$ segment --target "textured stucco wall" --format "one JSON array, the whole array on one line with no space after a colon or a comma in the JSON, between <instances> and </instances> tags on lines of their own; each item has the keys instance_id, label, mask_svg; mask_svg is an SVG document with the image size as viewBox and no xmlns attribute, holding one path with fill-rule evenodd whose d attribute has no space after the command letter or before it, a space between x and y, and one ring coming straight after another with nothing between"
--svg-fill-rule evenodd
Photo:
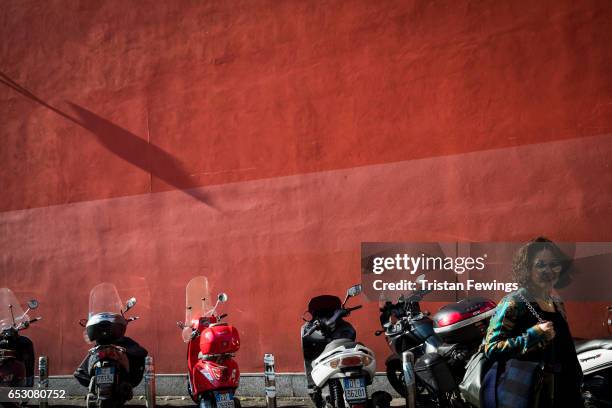
<instances>
[{"instance_id":1,"label":"textured stucco wall","mask_svg":"<svg viewBox=\"0 0 612 408\"><path fill-rule=\"evenodd\" d=\"M3 170L0 174L0 285L12 287L21 297L38 296L44 321L29 331L39 351L50 355L55 372L70 373L86 349L77 320L86 314L88 290L103 279L123 284L122 297L137 296L141 318L129 331L156 355L158 372L183 372L184 348L174 323L182 318L184 284L194 275L208 274L215 288L231 295L227 310L244 338L239 360L244 371L260 371L263 352L275 352L279 371L300 371L298 320L310 296L323 291L340 294L359 278L359 245L362 240L521 241L541 233L565 241L611 241L612 67L612 6L608 1L494 2L332 2L216 1L125 4L119 1L3 2L0 13L0 158ZM387 351L381 338L375 338L377 304L369 303L351 318L364 341L374 346L382 361ZM584 314L602 310L602 304L572 304L569 312L575 335L601 336L601 319L584 320Z\"/></svg>"}]
</instances>

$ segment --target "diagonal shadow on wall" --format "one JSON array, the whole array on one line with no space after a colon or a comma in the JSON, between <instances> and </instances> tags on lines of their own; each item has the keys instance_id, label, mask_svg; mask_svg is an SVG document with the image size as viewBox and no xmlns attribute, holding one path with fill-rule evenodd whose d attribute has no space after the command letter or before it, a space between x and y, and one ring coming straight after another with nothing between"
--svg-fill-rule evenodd
<instances>
[{"instance_id":1,"label":"diagonal shadow on wall","mask_svg":"<svg viewBox=\"0 0 612 408\"><path fill-rule=\"evenodd\" d=\"M87 130L95 136L99 143L114 154L155 177L193 197L197 200L214 208L207 196L198 189L184 189L192 183L189 174L178 159L159 147L152 144L133 133L115 124L87 109L74 103L67 102L77 115L75 116L62 111L44 101L14 81L4 73L0 72L0 82L13 90L34 101Z\"/></svg>"}]
</instances>

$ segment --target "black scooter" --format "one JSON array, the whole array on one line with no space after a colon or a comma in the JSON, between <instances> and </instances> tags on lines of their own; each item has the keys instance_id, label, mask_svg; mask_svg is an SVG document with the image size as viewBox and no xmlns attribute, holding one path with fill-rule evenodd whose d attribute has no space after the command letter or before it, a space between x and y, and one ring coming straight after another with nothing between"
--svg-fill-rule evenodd
<instances>
[{"instance_id":1,"label":"black scooter","mask_svg":"<svg viewBox=\"0 0 612 408\"><path fill-rule=\"evenodd\" d=\"M38 303L34 298L27 303L28 309L24 312L12 291L7 288L0 288L0 387L32 387L34 379L34 361L35 357L33 345L30 339L19 334L33 323L39 321L41 317L30 319L27 314L31 310L38 308Z\"/></svg>"},{"instance_id":2,"label":"black scooter","mask_svg":"<svg viewBox=\"0 0 612 408\"><path fill-rule=\"evenodd\" d=\"M457 387L465 373L465 366L471 355L475 353L485 334L489 321L495 310L496 304L491 300L477 297L469 298L444 306L431 320L429 312L421 311L419 302L431 291L414 291L409 297L400 296L396 303L386 302L380 309L380 320L383 330L374 333L378 336L384 333L393 354L385 361L387 378L394 389L405 398L408 394L405 378L415 379L416 406L429 406L433 403L436 407L460 407L464 406ZM409 350L414 357L414 366L403 364L402 355Z\"/></svg>"},{"instance_id":3,"label":"black scooter","mask_svg":"<svg viewBox=\"0 0 612 408\"><path fill-rule=\"evenodd\" d=\"M87 408L97 407L101 408L120 407L133 397L133 388L137 386L142 379L147 351L130 338L124 336L128 323L138 319L138 317L125 318L125 313L135 306L136 298L130 298L124 309L116 289L111 283L103 283L93 288L90 294L90 310L88 319L81 319L80 324L86 328L87 337L96 344L90 351L74 374L81 385L88 387L87 402Z\"/></svg>"}]
</instances>

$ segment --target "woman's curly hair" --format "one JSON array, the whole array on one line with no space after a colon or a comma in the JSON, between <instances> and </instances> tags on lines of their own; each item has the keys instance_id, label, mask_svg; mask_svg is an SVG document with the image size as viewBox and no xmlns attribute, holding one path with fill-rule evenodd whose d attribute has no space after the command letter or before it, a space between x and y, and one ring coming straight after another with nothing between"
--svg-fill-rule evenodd
<instances>
[{"instance_id":1,"label":"woman's curly hair","mask_svg":"<svg viewBox=\"0 0 612 408\"><path fill-rule=\"evenodd\" d=\"M536 254L543 250L550 250L560 263L562 266L558 281L555 285L556 288L561 288L567 286L571 281L568 271L569 271L572 260L552 241L544 237L537 237L520 248L515 255L512 264L512 273L514 281L518 283L521 287L526 287L530 285L531 281L531 270Z\"/></svg>"}]
</instances>

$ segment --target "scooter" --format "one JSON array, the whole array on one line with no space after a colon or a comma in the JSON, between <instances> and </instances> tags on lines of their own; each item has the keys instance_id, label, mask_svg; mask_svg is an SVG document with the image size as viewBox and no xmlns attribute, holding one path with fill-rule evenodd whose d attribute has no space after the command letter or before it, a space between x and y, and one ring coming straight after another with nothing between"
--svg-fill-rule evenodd
<instances>
[{"instance_id":1,"label":"scooter","mask_svg":"<svg viewBox=\"0 0 612 408\"><path fill-rule=\"evenodd\" d=\"M138 319L138 317L128 317L124 315L136 305L136 299L132 297L127 302L124 308L115 286L110 283L101 283L93 288L90 293L89 304L89 319L80 319L79 324L86 328L86 335L90 342L95 342L95 346L88 351L88 355L74 375L81 384L88 387L86 402L88 408L97 407L101 408L120 407L133 397L133 388L141 382L144 371L144 360L148 352L131 339L124 336L129 323Z\"/></svg>"},{"instance_id":2,"label":"scooter","mask_svg":"<svg viewBox=\"0 0 612 408\"><path fill-rule=\"evenodd\" d=\"M583 394L585 401L587 407L612 407L612 306L608 306L606 322L603 324L607 327L608 333L608 338L582 341L575 341L576 350L583 373Z\"/></svg>"},{"instance_id":3,"label":"scooter","mask_svg":"<svg viewBox=\"0 0 612 408\"><path fill-rule=\"evenodd\" d=\"M41 320L41 317L30 319L27 312L38 308L38 303L34 298L27 303L28 309L24 312L13 292L7 288L0 288L0 387L32 387L34 378L34 349L31 340L18 333L28 328L31 324Z\"/></svg>"},{"instance_id":4,"label":"scooter","mask_svg":"<svg viewBox=\"0 0 612 408\"><path fill-rule=\"evenodd\" d=\"M240 402L234 395L239 383L240 374L237 362L233 358L240 346L240 340L238 332L234 327L221 321L228 314L217 314L218 304L227 302L228 297L224 292L218 295L215 305L211 308L208 287L207 277L200 276L192 279L188 284L186 290L186 316L185 323L177 322L178 327L182 329L183 340L188 344L187 354L188 374L189 378L188 391L194 402L198 404L200 408L240 408Z\"/></svg>"},{"instance_id":5,"label":"scooter","mask_svg":"<svg viewBox=\"0 0 612 408\"><path fill-rule=\"evenodd\" d=\"M495 313L496 303L491 300L479 297L468 298L444 306L431 319L429 311L421 311L419 302L431 291L417 290L407 297L400 296L396 303L386 302L380 309L380 320L383 330L374 333L378 336L384 333L392 352L385 362L387 378L394 389L405 398L408 394L405 378L415 379L414 395L417 406L427 406L431 404L438 407L459 407L464 406L457 387L465 373L465 366L470 357L475 353L485 334L491 317ZM414 357L415 365L403 364L402 355L409 351ZM423 275L418 277L417 281L424 279Z\"/></svg>"},{"instance_id":6,"label":"scooter","mask_svg":"<svg viewBox=\"0 0 612 408\"><path fill-rule=\"evenodd\" d=\"M301 328L302 347L308 384L308 392L316 408L330 407L337 408L351 407L356 408L375 407L388 408L392 397L384 391L377 391L369 400L367 386L371 384L375 376L376 362L374 352L362 344L355 342L356 333L353 327L342 319L363 306L345 307L348 299L361 293L361 284L349 288L343 303L337 296L323 295L311 299L303 318L306 323Z\"/></svg>"}]
</instances>

